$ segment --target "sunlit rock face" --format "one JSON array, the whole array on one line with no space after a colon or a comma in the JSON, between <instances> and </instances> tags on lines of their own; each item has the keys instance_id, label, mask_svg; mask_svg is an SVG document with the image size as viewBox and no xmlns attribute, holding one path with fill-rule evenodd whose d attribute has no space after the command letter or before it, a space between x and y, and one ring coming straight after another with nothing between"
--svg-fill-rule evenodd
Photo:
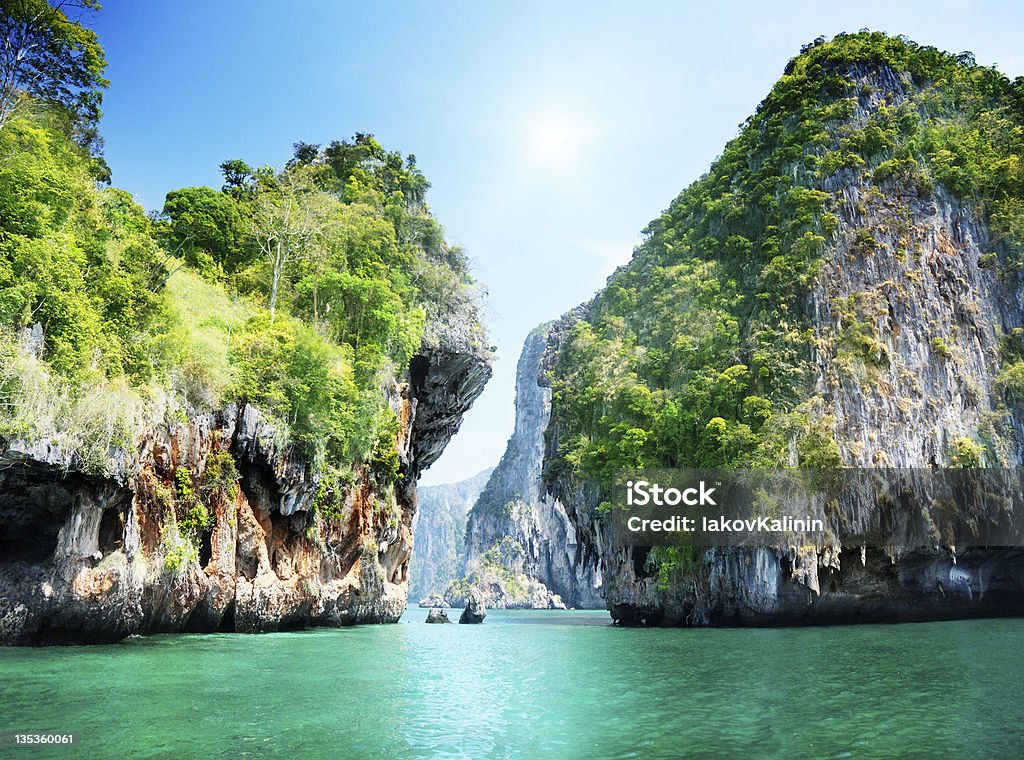
<instances>
[{"instance_id":1,"label":"sunlit rock face","mask_svg":"<svg viewBox=\"0 0 1024 760\"><path fill-rule=\"evenodd\" d=\"M504 453L470 513L466 529L465 568L470 584L480 589L488 607L511 607L544 608L564 606L582 608L602 608L603 604L600 595L601 575L595 563L589 562L561 503L541 492L541 477L545 430L550 415L551 390L537 383L549 325L543 325L530 333L525 342L517 367L515 428ZM448 597L449 603L458 607L464 599L464 590L454 589Z\"/></svg>"},{"instance_id":2,"label":"sunlit rock face","mask_svg":"<svg viewBox=\"0 0 1024 760\"><path fill-rule=\"evenodd\" d=\"M800 329L812 330L812 376L802 410L835 441L841 466L916 468L964 464L955 455L962 441L982 441L985 466L1019 467L1024 459L1024 414L998 387L1001 339L1024 325L1024 289L1020 273L993 263L1006 250L977 205L935 182L929 186L853 167L840 169L819 184L837 221L827 236L813 283L796 312L807 316ZM711 549L699 553L690 566L665 579L648 560L649 549L616 545L597 506L604 497L598 485L560 467L547 483L553 498L563 503L581 544L594 554L603 576L605 601L614 619L623 623L657 625L763 625L915 620L1024 614L1024 551L1013 547L951 546L937 540L933 546L811 546ZM853 84L846 93L853 104L843 121L830 125L829 145L837 145L884 109L896 109L919 90L919 81L885 64L861 64L839 66ZM567 335L577 321L591 319L594 304L586 304L562 319L551 332L545 363L550 372L565 368ZM557 464L566 433L553 423L548 430L547 462ZM795 442L784 465L798 465ZM791 176L807 181L798 167Z\"/></svg>"},{"instance_id":3,"label":"sunlit rock face","mask_svg":"<svg viewBox=\"0 0 1024 760\"><path fill-rule=\"evenodd\" d=\"M431 341L412 362L409 382L391 382L384 392L402 427L396 440L402 478L394 488L379 489L365 471L356 470L339 517L325 519L313 506L319 483L290 445L280 445L278 431L252 406L230 406L216 413L187 413L184 419L155 420L136 436L137 448L111 451L106 476L88 475L52 441L4 441L0 458L0 644L23 644L115 641L132 634L186 631L258 631L396 621L406 608L417 475L438 458L491 374L489 353L455 334ZM183 471L196 486L194 498L208 510L213 525L191 554L177 540L175 509L169 502ZM211 462L224 463L226 454L238 474L236 481L209 488Z\"/></svg>"}]
</instances>

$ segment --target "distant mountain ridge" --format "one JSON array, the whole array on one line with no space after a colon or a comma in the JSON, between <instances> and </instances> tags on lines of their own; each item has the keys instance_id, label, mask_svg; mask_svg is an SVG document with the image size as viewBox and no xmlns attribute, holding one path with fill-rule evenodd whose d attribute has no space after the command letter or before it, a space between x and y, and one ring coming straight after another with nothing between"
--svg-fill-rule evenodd
<instances>
[{"instance_id":1,"label":"distant mountain ridge","mask_svg":"<svg viewBox=\"0 0 1024 760\"><path fill-rule=\"evenodd\" d=\"M415 536L409 575L409 599L414 603L429 595L442 595L452 581L460 574L464 548L467 516L494 468L489 468L472 477L456 483L418 487L418 504L412 525Z\"/></svg>"}]
</instances>

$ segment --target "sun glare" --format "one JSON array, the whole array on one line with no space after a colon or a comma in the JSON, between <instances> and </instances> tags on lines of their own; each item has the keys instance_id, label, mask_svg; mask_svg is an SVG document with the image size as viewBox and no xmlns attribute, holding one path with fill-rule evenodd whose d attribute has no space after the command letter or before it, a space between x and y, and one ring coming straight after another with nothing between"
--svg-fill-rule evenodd
<instances>
[{"instance_id":1,"label":"sun glare","mask_svg":"<svg viewBox=\"0 0 1024 760\"><path fill-rule=\"evenodd\" d=\"M575 162L581 154L587 134L579 120L563 113L542 113L529 118L526 123L527 147L531 161L550 167L565 167Z\"/></svg>"}]
</instances>

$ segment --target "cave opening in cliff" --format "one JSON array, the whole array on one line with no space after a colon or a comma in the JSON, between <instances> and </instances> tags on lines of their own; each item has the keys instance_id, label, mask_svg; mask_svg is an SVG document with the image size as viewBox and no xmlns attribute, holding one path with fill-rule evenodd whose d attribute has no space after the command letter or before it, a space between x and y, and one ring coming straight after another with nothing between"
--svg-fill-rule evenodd
<instances>
[{"instance_id":1,"label":"cave opening in cliff","mask_svg":"<svg viewBox=\"0 0 1024 760\"><path fill-rule=\"evenodd\" d=\"M201 537L201 541L199 549L198 558L199 565L204 568L208 565L212 557L212 530L203 533Z\"/></svg>"},{"instance_id":2,"label":"cave opening in cliff","mask_svg":"<svg viewBox=\"0 0 1024 760\"><path fill-rule=\"evenodd\" d=\"M18 532L6 530L0 536L0 556L4 562L23 562L33 564L43 563L52 559L56 551L58 540L58 530L45 530Z\"/></svg>"},{"instance_id":3,"label":"cave opening in cliff","mask_svg":"<svg viewBox=\"0 0 1024 760\"><path fill-rule=\"evenodd\" d=\"M410 363L409 371L410 383L413 390L414 394L418 394L425 384L430 364L428 357L418 355L413 357Z\"/></svg>"},{"instance_id":4,"label":"cave opening in cliff","mask_svg":"<svg viewBox=\"0 0 1024 760\"><path fill-rule=\"evenodd\" d=\"M276 629L279 632L289 632L306 630L310 627L304 616L299 614L283 618Z\"/></svg>"},{"instance_id":5,"label":"cave opening in cliff","mask_svg":"<svg viewBox=\"0 0 1024 760\"><path fill-rule=\"evenodd\" d=\"M226 608L218 626L217 631L223 633L236 633L235 612L236 603L233 599Z\"/></svg>"},{"instance_id":6,"label":"cave opening in cliff","mask_svg":"<svg viewBox=\"0 0 1024 760\"><path fill-rule=\"evenodd\" d=\"M784 581L788 581L792 576L793 568L793 564L788 554L784 554L779 560L779 564L780 576Z\"/></svg>"},{"instance_id":7,"label":"cave opening in cliff","mask_svg":"<svg viewBox=\"0 0 1024 760\"><path fill-rule=\"evenodd\" d=\"M650 547L636 546L632 548L632 557L634 573L637 578L647 577L651 573L647 567L647 561L650 551Z\"/></svg>"},{"instance_id":8,"label":"cave opening in cliff","mask_svg":"<svg viewBox=\"0 0 1024 760\"><path fill-rule=\"evenodd\" d=\"M75 494L84 488L80 478L65 476L55 468L18 463L4 468L0 474L0 561L7 562L45 563L52 560L57 549L60 529L66 522L75 501Z\"/></svg>"},{"instance_id":9,"label":"cave opening in cliff","mask_svg":"<svg viewBox=\"0 0 1024 760\"><path fill-rule=\"evenodd\" d=\"M123 546L124 526L124 521L120 510L113 508L107 508L103 512L100 522L98 537L98 546L101 553L105 555L117 550Z\"/></svg>"}]
</instances>

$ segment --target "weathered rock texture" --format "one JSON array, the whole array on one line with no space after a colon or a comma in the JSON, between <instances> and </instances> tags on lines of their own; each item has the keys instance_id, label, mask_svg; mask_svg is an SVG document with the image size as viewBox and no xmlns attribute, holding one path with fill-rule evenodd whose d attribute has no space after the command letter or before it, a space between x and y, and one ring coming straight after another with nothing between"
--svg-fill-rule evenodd
<instances>
[{"instance_id":1,"label":"weathered rock texture","mask_svg":"<svg viewBox=\"0 0 1024 760\"><path fill-rule=\"evenodd\" d=\"M445 610L436 608L429 609L429 611L425 622L429 624L442 624L451 623L451 620L449 619Z\"/></svg>"},{"instance_id":2,"label":"weathered rock texture","mask_svg":"<svg viewBox=\"0 0 1024 760\"><path fill-rule=\"evenodd\" d=\"M469 594L467 600L466 605L459 619L459 624L478 624L483 623L487 613L482 594L479 590L474 589Z\"/></svg>"},{"instance_id":3,"label":"weathered rock texture","mask_svg":"<svg viewBox=\"0 0 1024 760\"><path fill-rule=\"evenodd\" d=\"M459 574L463 556L467 516L494 468L490 468L470 478L457 483L432 486L420 486L417 490L418 506L413 522L413 530L415 537L410 573L409 599L420 600L420 606L437 606L441 603L440 596ZM436 594L437 604L430 603L424 598Z\"/></svg>"},{"instance_id":4,"label":"weathered rock texture","mask_svg":"<svg viewBox=\"0 0 1024 760\"><path fill-rule=\"evenodd\" d=\"M602 608L603 603L600 596L601 574L595 563L585 561L585 548L577 541L576 532L561 503L543 493L540 483L544 450L544 432L550 416L551 390L538 384L538 377L550 324L537 327L527 337L517 366L515 427L502 457L469 515L466 531L465 564L468 585L480 588L489 607L553 607ZM464 599L457 587L448 597L453 606Z\"/></svg>"},{"instance_id":5,"label":"weathered rock texture","mask_svg":"<svg viewBox=\"0 0 1024 760\"><path fill-rule=\"evenodd\" d=\"M139 436L137 451L112 451L106 477L85 475L50 442L0 441L0 644L115 641L131 634L184 631L265 631L397 620L405 608L418 474L436 460L490 375L489 356L466 341L449 341L448 347L430 347L413 359L409 383L393 383L386 393L402 426L397 442L403 480L392 489L380 492L363 472L356 471L339 519L325 519L311 508L319 484L292 448L278 446L274 429L253 406L230 406L219 413L189 414L186 421L156 421ZM173 503L177 475L185 467L214 520L197 556L174 557L180 545ZM228 451L239 476L238 482L204 493L207 462Z\"/></svg>"},{"instance_id":6,"label":"weathered rock texture","mask_svg":"<svg viewBox=\"0 0 1024 760\"><path fill-rule=\"evenodd\" d=\"M911 468L948 465L957 440L989 440L998 459L987 464L1018 468L1024 461L1024 416L1019 406L1001 407L995 386L999 337L1024 325L1024 290L1020 276L984 266L984 255L1000 248L977 209L938 186L922 192L914 183L891 180L875 183L870 172L845 168L829 179L823 189L833 194L839 226L827 249L807 306L815 336L816 394L820 399L812 414L834 432L843 466ZM550 483L553 494L563 503L582 543L592 550L603 575L605 597L613 618L624 623L680 625L764 625L913 620L1024 614L1024 551L1019 548L820 546L764 548L715 548L702 553L677 581L664 588L646 562L648 549L614 545L596 507L602 497L595 485L561 474ZM860 65L849 69L860 88L851 123L861 125L880 107L902 104L912 86L909 77L886 66ZM875 343L876 362L850 364L840 353L841 335L854 319L868 324ZM589 314L587 304L561 320L552 333L546 362L555 367L560 345L573 323ZM560 432L552 426L547 456L556 458Z\"/></svg>"}]
</instances>

